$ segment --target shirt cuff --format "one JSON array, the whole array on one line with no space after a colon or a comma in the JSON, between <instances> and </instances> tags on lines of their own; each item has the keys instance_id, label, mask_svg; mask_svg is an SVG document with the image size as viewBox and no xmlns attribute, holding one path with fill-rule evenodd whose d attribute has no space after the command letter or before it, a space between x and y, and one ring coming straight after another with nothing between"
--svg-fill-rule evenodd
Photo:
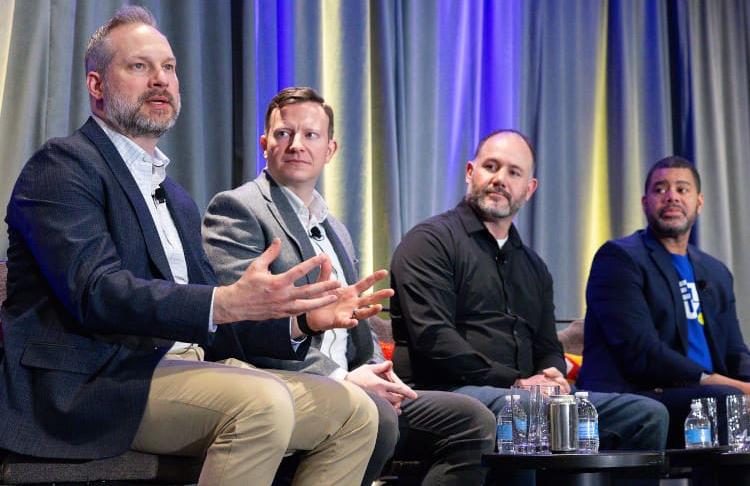
<instances>
[{"instance_id":1,"label":"shirt cuff","mask_svg":"<svg viewBox=\"0 0 750 486\"><path fill-rule=\"evenodd\" d=\"M215 286L212 292L211 303L210 309L209 316L208 328L210 333L214 333L217 331L218 327L214 322L213 315L214 305L214 301L215 293L217 289Z\"/></svg>"},{"instance_id":2,"label":"shirt cuff","mask_svg":"<svg viewBox=\"0 0 750 486\"><path fill-rule=\"evenodd\" d=\"M289 319L289 326L290 340L292 349L296 352L301 344L304 343L308 336L304 334L299 338L296 339L291 337L293 324L293 320L297 317L291 316Z\"/></svg>"}]
</instances>

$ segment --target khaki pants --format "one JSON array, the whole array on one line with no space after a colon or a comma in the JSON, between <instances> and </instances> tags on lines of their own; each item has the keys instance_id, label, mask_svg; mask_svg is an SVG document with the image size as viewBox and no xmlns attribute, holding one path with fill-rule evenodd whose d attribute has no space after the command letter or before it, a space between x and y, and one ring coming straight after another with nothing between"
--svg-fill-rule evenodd
<instances>
[{"instance_id":1,"label":"khaki pants","mask_svg":"<svg viewBox=\"0 0 750 486\"><path fill-rule=\"evenodd\" d=\"M359 485L373 449L377 430L377 410L372 401L356 386L313 375L275 370L260 370L233 358L220 363L204 362L200 347L166 355L155 370L144 415L133 443L132 449L154 453L206 457L198 484L207 486L271 484L281 459L287 451L305 451L294 479L294 485Z\"/></svg>"}]
</instances>

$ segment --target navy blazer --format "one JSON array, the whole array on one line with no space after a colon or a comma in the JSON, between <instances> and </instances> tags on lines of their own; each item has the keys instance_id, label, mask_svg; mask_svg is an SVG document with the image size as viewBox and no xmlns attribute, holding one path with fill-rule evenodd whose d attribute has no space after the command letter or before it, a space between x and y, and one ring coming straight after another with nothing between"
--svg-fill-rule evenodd
<instances>
[{"instance_id":1,"label":"navy blazer","mask_svg":"<svg viewBox=\"0 0 750 486\"><path fill-rule=\"evenodd\" d=\"M198 209L185 190L168 177L164 182L167 204L182 242L191 285L175 284L154 223L133 177L111 141L92 118L70 137L50 140L27 162L17 180L6 212L9 231L8 268L8 295L1 312L5 354L0 367L0 448L34 456L68 458L96 458L116 455L129 448L141 420L154 368L175 340L203 344L209 341L208 322L215 277L200 244L200 217ZM285 340L257 339L255 352L293 356L287 330Z\"/></svg>"},{"instance_id":2,"label":"navy blazer","mask_svg":"<svg viewBox=\"0 0 750 486\"><path fill-rule=\"evenodd\" d=\"M685 311L679 289L678 276L669 253L649 230L640 230L627 237L605 243L598 251L593 262L586 290L587 308L585 322L583 364L577 383L581 388L599 391L628 392L698 384L703 368L687 357L688 344ZM732 275L723 263L689 244L688 253L693 267L705 324L705 330L715 372L745 381L750 380L750 355L743 339L736 314Z\"/></svg>"}]
</instances>

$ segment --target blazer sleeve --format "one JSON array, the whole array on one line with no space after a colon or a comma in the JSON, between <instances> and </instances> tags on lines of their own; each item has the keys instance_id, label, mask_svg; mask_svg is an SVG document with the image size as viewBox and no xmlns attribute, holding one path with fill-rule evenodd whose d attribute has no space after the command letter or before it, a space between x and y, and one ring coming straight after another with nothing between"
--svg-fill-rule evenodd
<instances>
[{"instance_id":1,"label":"blazer sleeve","mask_svg":"<svg viewBox=\"0 0 750 486\"><path fill-rule=\"evenodd\" d=\"M692 382L697 383L703 371L702 367L671 347L660 338L646 296L649 291L645 284L643 271L635 260L624 250L614 243L608 242L600 248L593 261L587 286L587 312L597 323L611 353L623 374L633 383L668 386Z\"/></svg>"},{"instance_id":2,"label":"blazer sleeve","mask_svg":"<svg viewBox=\"0 0 750 486\"><path fill-rule=\"evenodd\" d=\"M455 323L457 301L456 278L448 238L433 228L422 225L415 228L406 235L394 254L391 266L393 287L396 293L401 316L393 316L395 321L399 320L408 333L412 349L430 360L436 367L435 372L446 376L448 382L505 387L510 386L520 375L519 371L496 362L474 348L459 332Z\"/></svg>"},{"instance_id":3,"label":"blazer sleeve","mask_svg":"<svg viewBox=\"0 0 750 486\"><path fill-rule=\"evenodd\" d=\"M208 323L213 287L204 285L181 285L170 281L142 278L133 274L123 262L108 226L116 223L117 211L133 211L130 207L113 207L104 184L113 192L111 175L101 173L104 161L98 165L87 159L93 157L94 150L58 141L50 141L32 157L19 176L8 207L7 222L32 255L51 290L81 327L93 333L148 336L203 344L208 340Z\"/></svg>"}]
</instances>

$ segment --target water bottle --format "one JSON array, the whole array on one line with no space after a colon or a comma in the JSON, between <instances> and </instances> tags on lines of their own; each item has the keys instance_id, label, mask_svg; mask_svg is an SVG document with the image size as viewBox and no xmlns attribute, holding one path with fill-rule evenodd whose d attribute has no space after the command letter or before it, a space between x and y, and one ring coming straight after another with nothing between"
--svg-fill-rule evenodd
<instances>
[{"instance_id":1,"label":"water bottle","mask_svg":"<svg viewBox=\"0 0 750 486\"><path fill-rule=\"evenodd\" d=\"M701 403L691 403L691 413L687 417L684 424L685 442L686 449L708 448L712 446L710 422L707 416L703 413Z\"/></svg>"},{"instance_id":2,"label":"water bottle","mask_svg":"<svg viewBox=\"0 0 750 486\"><path fill-rule=\"evenodd\" d=\"M595 407L588 399L588 392L580 391L575 393L577 405L578 419L578 452L588 454L598 452L599 446L598 415Z\"/></svg>"},{"instance_id":3,"label":"water bottle","mask_svg":"<svg viewBox=\"0 0 750 486\"><path fill-rule=\"evenodd\" d=\"M497 419L497 448L499 453L504 454L515 454L515 448L513 440L513 429L512 424L513 420L512 401L512 396L509 395L504 396L505 402Z\"/></svg>"},{"instance_id":4,"label":"water bottle","mask_svg":"<svg viewBox=\"0 0 750 486\"><path fill-rule=\"evenodd\" d=\"M527 415L525 409L522 405L520 395L512 395L512 416L513 424L512 428L513 436L513 440L515 447L515 453L522 454L530 453L527 437Z\"/></svg>"}]
</instances>

